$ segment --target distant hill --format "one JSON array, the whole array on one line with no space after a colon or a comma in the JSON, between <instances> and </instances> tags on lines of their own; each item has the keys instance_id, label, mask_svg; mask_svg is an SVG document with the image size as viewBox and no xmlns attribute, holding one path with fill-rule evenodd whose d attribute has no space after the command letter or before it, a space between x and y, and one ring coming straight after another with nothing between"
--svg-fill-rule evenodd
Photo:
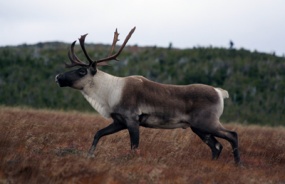
<instances>
[{"instance_id":1,"label":"distant hill","mask_svg":"<svg viewBox=\"0 0 285 184\"><path fill-rule=\"evenodd\" d=\"M110 66L100 68L111 74L119 76L138 75L142 75L154 81L165 83L181 84L202 83L220 87L229 91L230 97L225 103L225 111L222 117L222 121L229 122L235 122L277 126L278 125L285 125L285 58L276 56L275 55L249 51L244 49L230 49L209 47L205 48L200 47L188 49L162 48L155 47L141 47L135 46L127 46L119 58L122 61L116 62L111 62ZM66 110L94 111L83 98L79 92L68 88L59 88L54 81L55 75L63 71L67 71L64 67L64 61L68 62L67 52L70 44L58 42L50 42L48 43L40 43L33 45L22 45L14 47L0 47L0 105L13 106L27 106L35 108L61 109ZM87 44L86 48L93 58L101 58L106 56L109 50L109 45ZM81 49L76 45L77 55L84 60Z\"/></svg>"}]
</instances>

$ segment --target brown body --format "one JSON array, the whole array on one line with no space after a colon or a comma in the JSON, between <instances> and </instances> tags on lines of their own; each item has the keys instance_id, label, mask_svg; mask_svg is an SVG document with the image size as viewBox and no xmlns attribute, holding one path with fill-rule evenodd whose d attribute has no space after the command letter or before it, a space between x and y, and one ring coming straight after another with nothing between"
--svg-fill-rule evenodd
<instances>
[{"instance_id":1,"label":"brown body","mask_svg":"<svg viewBox=\"0 0 285 184\"><path fill-rule=\"evenodd\" d=\"M219 120L223 106L219 95L216 89L211 86L200 84L184 85L186 86L176 85L169 85L157 83L142 77L137 76L128 78L123 90L121 102L119 105L120 109L124 108L124 111L131 108L132 113L137 114L140 118L140 125L155 128L184 128L192 126L199 127L199 116L206 116L213 121Z\"/></svg>"},{"instance_id":2,"label":"brown body","mask_svg":"<svg viewBox=\"0 0 285 184\"><path fill-rule=\"evenodd\" d=\"M217 160L222 150L223 146L217 141L215 137L223 138L230 142L233 150L235 163L238 164L240 160L238 148L238 137L236 132L225 129L220 122L219 119L223 112L224 104L224 99L229 97L228 92L220 88L202 84L180 85L176 85L162 84L151 81L141 76L116 77L101 71L97 69L97 65L113 59L117 60L117 57L123 49L135 28L134 27L129 34L120 49L118 53L97 61L92 61L86 52L84 45L85 34L79 39L82 48L90 64L85 64L78 59L74 53L73 49L75 42L72 45L69 53L69 57L72 63L69 67L80 66L81 68L72 71L57 75L56 78L57 83L62 87L68 86L80 90L83 95L86 99L102 116L113 119L113 123L97 132L94 137L92 145L89 151L89 155L92 155L100 138L107 135L126 129L130 132L131 149L137 149L139 145L139 126L168 129L179 128L186 128L190 127L210 148L212 152L212 158ZM114 42L112 47L111 54L119 34L115 31Z\"/></svg>"}]
</instances>

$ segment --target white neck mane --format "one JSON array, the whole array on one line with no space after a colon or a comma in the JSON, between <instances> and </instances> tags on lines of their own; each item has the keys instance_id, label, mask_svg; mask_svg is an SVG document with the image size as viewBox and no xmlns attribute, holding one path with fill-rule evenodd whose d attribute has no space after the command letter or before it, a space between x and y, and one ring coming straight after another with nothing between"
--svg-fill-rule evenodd
<instances>
[{"instance_id":1,"label":"white neck mane","mask_svg":"<svg viewBox=\"0 0 285 184\"><path fill-rule=\"evenodd\" d=\"M106 118L109 118L111 113L114 106L118 104L121 98L122 92L125 82L123 78L116 77L98 70L96 74L94 75L93 80L85 86L83 90L81 90L81 92L86 99L96 111Z\"/></svg>"}]
</instances>

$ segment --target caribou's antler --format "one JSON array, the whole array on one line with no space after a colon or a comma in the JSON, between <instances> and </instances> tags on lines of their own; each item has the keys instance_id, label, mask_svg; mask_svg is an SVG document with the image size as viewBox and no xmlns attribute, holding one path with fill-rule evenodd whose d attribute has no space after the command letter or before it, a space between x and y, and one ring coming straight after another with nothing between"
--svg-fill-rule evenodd
<instances>
[{"instance_id":1,"label":"caribou's antler","mask_svg":"<svg viewBox=\"0 0 285 184\"><path fill-rule=\"evenodd\" d=\"M95 62L89 57L89 55L87 53L84 45L85 39L87 35L87 34L83 35L79 38L80 45L84 53L84 54L89 62L89 66L93 65L91 64Z\"/></svg>"},{"instance_id":2,"label":"caribou's antler","mask_svg":"<svg viewBox=\"0 0 285 184\"><path fill-rule=\"evenodd\" d=\"M71 64L64 63L66 64L64 65L68 68L70 68L76 66L84 66L86 67L91 66L81 61L74 53L74 48L76 41L74 41L71 45L71 47L69 51L68 50L68 55L69 59L71 62Z\"/></svg>"},{"instance_id":3,"label":"caribou's antler","mask_svg":"<svg viewBox=\"0 0 285 184\"><path fill-rule=\"evenodd\" d=\"M124 48L128 41L130 39L136 28L135 26L129 33L125 39L118 52L112 55L113 52L116 44L119 40L118 38L119 34L116 29L115 33L114 31L114 36L112 45L108 57L95 61L91 59L86 50L84 44L87 34L83 35L79 38L80 45L89 63L90 64L87 64L79 59L75 54L74 52L74 48L76 41L74 41L71 45L71 47L68 53L68 56L71 62L71 64L69 64L65 63L66 67L70 68L76 66L90 67L94 67L95 68L98 64L98 66L107 65L107 61L114 60L118 60L117 56L118 57Z\"/></svg>"},{"instance_id":4,"label":"caribou's antler","mask_svg":"<svg viewBox=\"0 0 285 184\"><path fill-rule=\"evenodd\" d=\"M136 28L135 26L129 33L125 39L124 43L121 45L121 47L117 53L106 58L101 59L96 61L97 64L103 62L112 60L116 60L118 61L117 57L118 57L124 48L128 41L130 39ZM114 45L114 42L113 43Z\"/></svg>"},{"instance_id":5,"label":"caribou's antler","mask_svg":"<svg viewBox=\"0 0 285 184\"><path fill-rule=\"evenodd\" d=\"M119 33L117 32L117 28L114 33L114 36L112 46L108 56L111 56L113 52L116 45L116 43L120 40L118 39Z\"/></svg>"}]
</instances>

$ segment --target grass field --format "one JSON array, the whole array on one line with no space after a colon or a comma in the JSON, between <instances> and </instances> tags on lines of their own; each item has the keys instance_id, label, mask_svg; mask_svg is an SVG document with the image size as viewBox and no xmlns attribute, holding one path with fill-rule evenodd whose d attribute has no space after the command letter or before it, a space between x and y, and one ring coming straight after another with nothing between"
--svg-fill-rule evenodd
<instances>
[{"instance_id":1,"label":"grass field","mask_svg":"<svg viewBox=\"0 0 285 184\"><path fill-rule=\"evenodd\" d=\"M210 149L189 129L162 130L141 128L140 154L129 153L130 147L128 132L124 131L102 138L97 147L94 158L87 158L86 153L93 139L94 133L111 123L95 114L87 114L76 112L62 112L16 108L0 107L0 183L130 183L232 183L285 183L285 127L271 127L249 126L234 124L225 124L227 128L237 131L239 135L241 160L242 164L239 168L235 166L229 142L219 139L224 146L223 152L218 160L212 162Z\"/></svg>"}]
</instances>

